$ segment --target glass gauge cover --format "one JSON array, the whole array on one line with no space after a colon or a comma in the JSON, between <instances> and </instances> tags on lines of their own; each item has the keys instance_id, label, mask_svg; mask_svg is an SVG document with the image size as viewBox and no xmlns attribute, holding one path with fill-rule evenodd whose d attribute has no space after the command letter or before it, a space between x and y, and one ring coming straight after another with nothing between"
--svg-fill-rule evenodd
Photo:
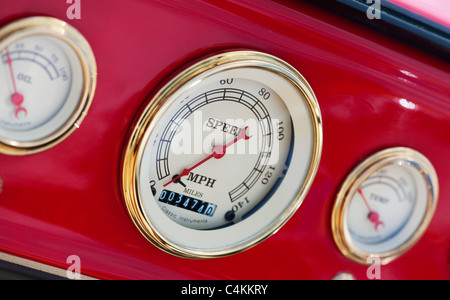
<instances>
[{"instance_id":1,"label":"glass gauge cover","mask_svg":"<svg viewBox=\"0 0 450 300\"><path fill-rule=\"evenodd\" d=\"M44 17L34 17L17 21L5 27L0 30L0 152L12 155L22 155L34 153L45 150L61 141L76 128L80 125L90 105L96 85L96 65L92 51L87 42L80 33L66 23L56 19Z\"/></svg>"},{"instance_id":2,"label":"glass gauge cover","mask_svg":"<svg viewBox=\"0 0 450 300\"><path fill-rule=\"evenodd\" d=\"M232 51L207 58L186 69L164 86L152 99L140 117L133 131L125 155L123 173L124 197L131 216L142 233L153 243L167 252L184 257L207 258L227 255L247 249L269 236L288 220L304 199L317 170L321 152L322 139L320 111L313 92L301 75L285 62L264 53L248 51Z\"/></svg>"},{"instance_id":3,"label":"glass gauge cover","mask_svg":"<svg viewBox=\"0 0 450 300\"><path fill-rule=\"evenodd\" d=\"M437 204L438 190L437 176L431 163L421 154L411 149L405 148L395 148L380 152L369 158L354 170L345 181L337 197L333 212L332 226L335 239L342 252L351 259L364 264L370 256L375 255L380 257L385 264L398 257L412 247L422 235L430 222Z\"/></svg>"}]
</instances>

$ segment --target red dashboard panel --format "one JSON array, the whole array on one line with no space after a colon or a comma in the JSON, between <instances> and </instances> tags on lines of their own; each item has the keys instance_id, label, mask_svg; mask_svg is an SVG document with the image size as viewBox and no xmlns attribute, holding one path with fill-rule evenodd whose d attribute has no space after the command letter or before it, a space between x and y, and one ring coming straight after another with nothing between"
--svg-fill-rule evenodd
<instances>
[{"instance_id":1,"label":"red dashboard panel","mask_svg":"<svg viewBox=\"0 0 450 300\"><path fill-rule=\"evenodd\" d=\"M333 239L330 219L335 196L343 180L352 169L365 158L382 149L399 146L413 148L426 156L436 168L440 184L439 200L433 220L422 238L410 251L391 263L381 267L381 279L449 279L450 235L450 172L450 134L450 64L332 13L301 1L202 0L190 1L131 0L127 1L81 0L81 19L68 20L67 11L70 5L60 0L0 0L0 26L29 16L50 16L66 21L81 32L89 42L96 56L98 71L98 83L92 105L80 128L60 144L42 153L21 157L0 155L0 176L3 181L3 189L0 194L0 252L66 270L70 266L66 261L72 254L81 258L81 274L100 279L330 279L342 272L348 272L358 279L367 279L367 267L351 261L340 252ZM288 62L303 74L317 96L323 119L323 152L317 175L305 200L293 217L272 237L245 252L227 257L209 260L189 260L167 254L150 244L138 231L127 214L121 190L121 170L122 158L133 122L151 94L166 80L192 61L217 52L232 49L252 49L272 54Z\"/></svg>"}]
</instances>

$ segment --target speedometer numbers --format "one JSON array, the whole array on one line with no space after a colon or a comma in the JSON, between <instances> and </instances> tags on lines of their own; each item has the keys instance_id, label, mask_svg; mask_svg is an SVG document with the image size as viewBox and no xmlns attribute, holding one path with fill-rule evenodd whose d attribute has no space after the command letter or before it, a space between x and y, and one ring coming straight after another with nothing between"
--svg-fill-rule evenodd
<instances>
[{"instance_id":1,"label":"speedometer numbers","mask_svg":"<svg viewBox=\"0 0 450 300\"><path fill-rule=\"evenodd\" d=\"M224 256L245 250L268 237L284 224L297 209L305 197L318 168L322 145L322 135L320 111L312 90L300 74L284 61L264 53L248 51L233 51L210 57L199 62L181 72L154 95L136 123L125 154L123 173L124 195L128 210L137 227L153 243L165 251L182 257L205 258Z\"/></svg>"},{"instance_id":2,"label":"speedometer numbers","mask_svg":"<svg viewBox=\"0 0 450 300\"><path fill-rule=\"evenodd\" d=\"M363 264L367 263L367 258L373 255L380 257L385 265L410 249L420 238L430 223L436 207L438 195L438 182L436 173L430 162L418 152L408 148L392 148L377 153L359 165L348 177L343 184L337 196L332 216L332 228L337 245L344 255L353 260Z\"/></svg>"}]
</instances>

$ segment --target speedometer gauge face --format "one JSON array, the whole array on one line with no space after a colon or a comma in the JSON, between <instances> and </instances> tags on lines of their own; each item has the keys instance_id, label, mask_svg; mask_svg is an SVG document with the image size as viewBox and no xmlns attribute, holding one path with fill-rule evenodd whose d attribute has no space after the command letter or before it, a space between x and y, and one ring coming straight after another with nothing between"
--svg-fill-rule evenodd
<instances>
[{"instance_id":1,"label":"speedometer gauge face","mask_svg":"<svg viewBox=\"0 0 450 300\"><path fill-rule=\"evenodd\" d=\"M94 57L88 44L79 32L64 22L52 18L42 17L35 17L17 21L1 29L0 34L0 152L11 155L24 155L42 151L58 143L79 125L86 114L91 102L95 87L96 77L96 69Z\"/></svg>"},{"instance_id":2,"label":"speedometer gauge face","mask_svg":"<svg viewBox=\"0 0 450 300\"><path fill-rule=\"evenodd\" d=\"M124 196L130 215L141 232L153 243L167 252L184 257L205 258L224 256L244 250L268 237L285 223L301 204L314 178L320 158L322 139L320 112L313 92L301 75L288 64L270 55L248 51L236 51L220 54L203 60L183 71L155 94L137 122L125 154L123 173Z\"/></svg>"},{"instance_id":3,"label":"speedometer gauge face","mask_svg":"<svg viewBox=\"0 0 450 300\"><path fill-rule=\"evenodd\" d=\"M437 203L438 189L437 176L431 163L421 154L411 149L405 148L394 148L380 152L366 160L352 172L344 183L338 195L334 209L332 224L336 242L343 253L351 259L361 263L366 263L368 257L375 255L380 257L384 263L388 263L402 254L412 247L422 235L431 220Z\"/></svg>"}]
</instances>

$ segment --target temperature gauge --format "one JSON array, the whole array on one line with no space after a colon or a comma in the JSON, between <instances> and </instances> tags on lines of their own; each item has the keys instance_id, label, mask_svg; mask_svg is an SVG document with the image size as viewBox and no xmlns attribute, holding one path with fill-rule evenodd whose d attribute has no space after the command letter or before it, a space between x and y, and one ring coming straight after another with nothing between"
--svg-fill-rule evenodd
<instances>
[{"instance_id":1,"label":"temperature gauge","mask_svg":"<svg viewBox=\"0 0 450 300\"><path fill-rule=\"evenodd\" d=\"M5 27L0 30L0 153L12 155L24 155L42 151L60 142L78 127L86 114L92 99L96 83L96 64L91 48L81 34L69 25L56 19L44 17L34 17L17 21Z\"/></svg>"},{"instance_id":2,"label":"temperature gauge","mask_svg":"<svg viewBox=\"0 0 450 300\"><path fill-rule=\"evenodd\" d=\"M421 154L411 149L403 148L393 148L378 153L368 159L355 169L346 180L337 196L333 212L332 226L336 242L342 252L351 259L361 263L366 263L367 258L372 255L378 255L385 264L398 257L412 247L422 235L430 222L437 204L438 190L437 176L431 163Z\"/></svg>"}]
</instances>

